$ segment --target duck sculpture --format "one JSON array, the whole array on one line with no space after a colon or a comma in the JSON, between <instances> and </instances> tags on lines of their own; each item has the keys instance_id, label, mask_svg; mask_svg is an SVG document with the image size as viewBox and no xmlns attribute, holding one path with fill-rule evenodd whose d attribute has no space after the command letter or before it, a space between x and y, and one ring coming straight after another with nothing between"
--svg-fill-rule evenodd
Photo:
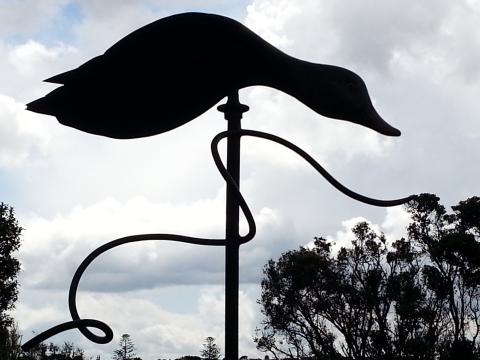
<instances>
[{"instance_id":1,"label":"duck sculpture","mask_svg":"<svg viewBox=\"0 0 480 360\"><path fill-rule=\"evenodd\" d=\"M345 68L308 62L294 58L277 49L240 23L224 16L202 13L183 13L161 19L136 30L116 43L103 54L92 59L77 68L52 77L44 81L63 85L45 96L28 104L27 109L34 112L55 116L62 124L90 133L120 139L138 138L159 134L176 128L199 116L231 93L245 87L260 85L275 88L292 96L319 114L331 118L349 121L367 127L385 135L400 136L400 131L386 123L374 109L365 84L359 76Z\"/></svg>"},{"instance_id":2,"label":"duck sculpture","mask_svg":"<svg viewBox=\"0 0 480 360\"><path fill-rule=\"evenodd\" d=\"M79 266L72 280L68 297L71 320L55 326L39 334L22 345L23 350L28 350L49 338L64 331L76 328L89 339L97 343L107 343L113 339L112 329L102 321L80 317L76 303L78 285L84 272L94 259L109 250L128 243L150 240L173 241L206 246L226 246L226 277L225 358L238 359L238 247L254 238L256 229L254 218L239 188L240 136L251 136L275 142L292 150L314 167L331 184L346 195L364 203L379 206L392 206L405 203L411 197L393 200L377 200L355 193L341 184L308 154L293 144L274 135L240 128L241 113L249 108L238 101L238 89L259 85L275 88L292 96L321 115L362 125L385 135L399 136L401 132L385 122L374 109L364 82L358 75L341 67L311 63L291 57L271 45L241 24L223 16L199 13L184 13L160 19L133 32L115 44L103 54L92 59L76 69L51 77L45 81L63 85L43 97L28 104L27 110L55 116L61 123L89 133L120 139L137 138L156 135L176 128L194 119L228 96L227 103L219 107L228 121L228 131L217 134L211 144L212 154L216 165L227 184L226 235L221 239L200 238L174 234L144 234L128 236L111 241L94 250ZM248 222L248 233L242 236L238 233L239 207ZM227 167L223 164L218 149L219 141L227 137ZM91 327L100 330L103 335L92 332Z\"/></svg>"}]
</instances>

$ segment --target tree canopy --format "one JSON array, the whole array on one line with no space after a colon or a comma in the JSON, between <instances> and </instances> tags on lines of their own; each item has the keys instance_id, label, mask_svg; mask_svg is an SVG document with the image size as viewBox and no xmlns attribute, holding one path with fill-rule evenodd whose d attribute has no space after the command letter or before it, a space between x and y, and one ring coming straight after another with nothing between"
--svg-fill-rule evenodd
<instances>
[{"instance_id":1,"label":"tree canopy","mask_svg":"<svg viewBox=\"0 0 480 360\"><path fill-rule=\"evenodd\" d=\"M115 360L130 360L135 358L135 347L130 335L128 334L123 334L119 342L119 348L114 351L113 358Z\"/></svg>"},{"instance_id":2,"label":"tree canopy","mask_svg":"<svg viewBox=\"0 0 480 360\"><path fill-rule=\"evenodd\" d=\"M209 360L216 360L220 359L221 351L219 346L215 343L215 339L212 337L206 337L204 345L203 343L203 348L201 351L201 355L202 359Z\"/></svg>"},{"instance_id":3,"label":"tree canopy","mask_svg":"<svg viewBox=\"0 0 480 360\"><path fill-rule=\"evenodd\" d=\"M277 261L270 260L265 267L260 303L264 317L263 327L257 330L255 339L258 349L278 357L328 359L479 359L480 303L480 198L475 197L459 202L448 214L435 195L422 193L405 206L412 219L407 231L408 237L388 242L383 234L376 234L366 221L358 224L353 228L354 237L351 244L334 253L330 242L320 237L315 239L313 248L302 248L284 253Z\"/></svg>"},{"instance_id":4,"label":"tree canopy","mask_svg":"<svg viewBox=\"0 0 480 360\"><path fill-rule=\"evenodd\" d=\"M11 316L8 312L13 309L17 300L18 290L18 285L17 276L20 269L20 262L14 256L15 251L19 248L22 229L19 225L14 212L13 208L3 203L0 203L0 359L5 360L16 359L18 354L18 347L19 339L16 327Z\"/></svg>"},{"instance_id":5,"label":"tree canopy","mask_svg":"<svg viewBox=\"0 0 480 360\"><path fill-rule=\"evenodd\" d=\"M19 225L14 212L13 208L3 203L0 203L0 328L4 328L9 327L12 323L12 318L7 312L13 308L17 299L18 289L17 275L20 269L20 263L13 255L20 245L20 236L23 229Z\"/></svg>"}]
</instances>

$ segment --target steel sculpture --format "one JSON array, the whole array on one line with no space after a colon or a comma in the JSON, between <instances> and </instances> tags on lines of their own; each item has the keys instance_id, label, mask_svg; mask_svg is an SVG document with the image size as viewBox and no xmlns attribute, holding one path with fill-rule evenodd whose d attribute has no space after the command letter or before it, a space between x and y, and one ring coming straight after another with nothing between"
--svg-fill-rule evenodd
<instances>
[{"instance_id":1,"label":"steel sculpture","mask_svg":"<svg viewBox=\"0 0 480 360\"><path fill-rule=\"evenodd\" d=\"M292 150L314 167L330 184L349 197L374 206L395 206L407 202L411 197L394 200L377 200L355 193L338 182L309 155L295 145L275 135L241 128L241 117L249 108L239 102L238 90L249 86L262 85L277 89L294 97L321 115L362 125L388 136L400 136L400 131L386 123L378 114L373 106L364 83L358 75L344 68L307 62L292 57L275 48L240 23L219 15L196 13L185 13L164 18L138 29L116 43L103 54L92 59L76 69L52 77L44 81L63 85L45 96L28 104L27 110L55 116L63 124L90 133L114 138L127 139L156 135L176 128L197 117L226 97L228 102L218 107L228 122L228 130L215 136L211 144L212 157L226 184L226 238L216 239L190 237L174 234L146 234L129 236L112 241L96 249L81 263L72 280L68 298L71 321L56 326L38 335L24 344L23 348L28 349L56 334L71 329L77 329L90 340L97 343L107 343L113 339L113 332L107 324L95 319L82 319L77 310L76 297L79 282L85 270L96 257L113 248L128 243L149 240L165 240L210 246L224 246L226 250L225 271L225 357L230 360L238 359L238 317L239 249L241 245L253 239L256 230L254 218L240 191L240 140L242 136L257 137L275 142ZM227 166L222 163L218 149L219 141L227 138ZM248 222L248 233L242 237L239 233L239 212L240 208ZM89 328L101 330L104 335L96 335Z\"/></svg>"}]
</instances>

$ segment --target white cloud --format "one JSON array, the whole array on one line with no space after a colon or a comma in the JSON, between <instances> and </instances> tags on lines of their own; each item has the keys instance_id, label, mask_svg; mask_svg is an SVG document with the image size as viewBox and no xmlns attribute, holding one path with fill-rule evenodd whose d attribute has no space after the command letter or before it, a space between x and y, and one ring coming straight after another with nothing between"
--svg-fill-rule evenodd
<instances>
[{"instance_id":1,"label":"white cloud","mask_svg":"<svg viewBox=\"0 0 480 360\"><path fill-rule=\"evenodd\" d=\"M55 61L60 57L65 56L65 54L76 53L77 51L75 47L64 44L60 44L49 48L42 44L32 40L30 40L25 43L19 45L13 46L8 55L9 61L21 76L32 76L39 72L39 68L45 68L50 63Z\"/></svg>"},{"instance_id":2,"label":"white cloud","mask_svg":"<svg viewBox=\"0 0 480 360\"><path fill-rule=\"evenodd\" d=\"M216 197L187 204L156 204L142 197L135 197L123 203L113 199L107 199L86 207L78 206L66 214L58 214L52 220L35 215L24 216L21 223L25 227L23 244L20 250L20 257L23 264L22 283L29 288L66 288L74 270L87 255L97 247L116 238L142 233L169 233L220 239L224 237L223 193ZM126 245L105 254L95 261L82 282L85 289L100 291L127 291L133 289L146 289L178 283L190 284L223 283L223 248L197 246L166 241L148 242ZM258 280L263 264L281 248L285 249L295 242L290 222L273 209L262 209L257 216L258 237L242 248L241 257L246 266L243 281L250 282ZM243 232L248 231L244 223Z\"/></svg>"},{"instance_id":3,"label":"white cloud","mask_svg":"<svg viewBox=\"0 0 480 360\"><path fill-rule=\"evenodd\" d=\"M52 21L59 13L61 9L67 2L67 0L44 0L40 1L32 0L21 0L13 3L9 1L0 3L0 36L5 37L23 35L30 35L38 32L51 25Z\"/></svg>"},{"instance_id":4,"label":"white cloud","mask_svg":"<svg viewBox=\"0 0 480 360\"><path fill-rule=\"evenodd\" d=\"M390 241L393 241L407 236L407 227L411 221L411 218L409 214L403 206L395 206L397 207L387 208L385 218L381 225L382 230Z\"/></svg>"},{"instance_id":5,"label":"white cloud","mask_svg":"<svg viewBox=\"0 0 480 360\"><path fill-rule=\"evenodd\" d=\"M367 222L375 233L380 233L381 231L378 225L374 224L366 218L362 217L356 217L341 222L343 229L336 232L335 236L329 236L325 237L332 243L332 250L335 254L341 247L351 247L351 241L356 238L354 234L351 229L356 225L361 222Z\"/></svg>"},{"instance_id":6,"label":"white cloud","mask_svg":"<svg viewBox=\"0 0 480 360\"><path fill-rule=\"evenodd\" d=\"M288 39L284 29L285 24L293 17L298 14L300 10L295 2L285 0L281 0L274 3L267 1L256 1L247 7L247 13L248 13L245 25L261 36L267 41L279 48L288 48L291 44L293 40Z\"/></svg>"},{"instance_id":7,"label":"white cloud","mask_svg":"<svg viewBox=\"0 0 480 360\"><path fill-rule=\"evenodd\" d=\"M0 51L5 54L0 60L0 74L2 81L0 84L0 93L7 95L13 98L17 101L27 103L39 97L43 96L57 86L52 84L44 83L43 80L53 75L78 65L79 59L81 55L74 46L58 42L53 45L47 45L41 42L32 39L16 43L3 41L0 37ZM41 119L38 114L36 119Z\"/></svg>"},{"instance_id":8,"label":"white cloud","mask_svg":"<svg viewBox=\"0 0 480 360\"><path fill-rule=\"evenodd\" d=\"M326 235L325 237L332 245L332 250L335 255L341 247L351 247L351 242L355 239L355 235L352 230L358 223L366 222L376 234L384 234L388 242L390 243L399 239L407 236L407 227L411 221L410 215L403 206L394 206L396 207L386 208L384 214L384 219L378 224L374 223L370 220L361 216L350 218L341 222L342 227L343 229L336 231L335 235ZM310 241L305 246L311 249L314 245L314 241Z\"/></svg>"},{"instance_id":9,"label":"white cloud","mask_svg":"<svg viewBox=\"0 0 480 360\"><path fill-rule=\"evenodd\" d=\"M133 1L104 1L87 0L78 3L81 7L83 16L80 22L73 27L76 38L77 46L82 49L83 53L90 57L98 55L106 51L112 45L126 35L136 29L162 17L167 14L160 15L148 1L140 3Z\"/></svg>"},{"instance_id":10,"label":"white cloud","mask_svg":"<svg viewBox=\"0 0 480 360\"><path fill-rule=\"evenodd\" d=\"M0 168L3 167L9 168L24 165L28 161L34 161L38 154L46 154L48 144L50 140L50 134L46 128L39 122L37 117L29 113L24 110L25 105L18 102L9 96L0 94Z\"/></svg>"},{"instance_id":11,"label":"white cloud","mask_svg":"<svg viewBox=\"0 0 480 360\"><path fill-rule=\"evenodd\" d=\"M39 330L38 327L40 324L51 323L59 323L64 321L64 316L55 307L51 305L40 307L36 304L20 303L16 307L14 312L15 316L15 321L17 321L23 329L34 329Z\"/></svg>"},{"instance_id":12,"label":"white cloud","mask_svg":"<svg viewBox=\"0 0 480 360\"><path fill-rule=\"evenodd\" d=\"M118 237L140 233L162 233L177 232L193 236L212 236L223 237L217 209L222 205L219 199L200 201L196 203L179 205L165 204L154 204L143 198L139 197L122 203L113 199L107 199L86 207L78 206L66 215L59 215L52 219L46 219L35 216L23 220L25 228L24 242L20 254L25 266L24 280L28 286L64 287L68 282L73 270L90 251L102 244ZM175 254L180 254L186 263L191 258L196 258L198 254L207 255L207 249L164 242L160 243L145 242L140 245L128 245L103 256L97 261L101 269L92 277L87 277L86 283L95 288L107 290L113 286L125 290L132 286L136 288L146 286L151 288L152 284L143 285L143 281L139 281L138 276L149 276L148 282L169 282L168 276L175 276L176 270L190 271L191 266L185 268L183 262L176 267L179 261ZM219 263L212 262L205 271L214 273L219 271ZM158 272L166 269L166 279L160 281ZM124 277L116 276L116 272L124 273ZM198 258L196 264L202 262ZM129 275L130 270L134 275Z\"/></svg>"},{"instance_id":13,"label":"white cloud","mask_svg":"<svg viewBox=\"0 0 480 360\"><path fill-rule=\"evenodd\" d=\"M137 348L137 354L144 358L178 357L182 355L198 355L205 338L210 335L215 338L218 345L224 350L224 300L223 287L215 286L200 287L198 298L189 299L193 306L185 312L167 310L162 304L162 293L155 289L147 291L123 294L99 293L83 292L78 303L78 310L83 318L93 318L107 323L114 331L114 341L105 345L92 344L76 331L59 334L52 340L58 344L70 339L86 351L87 355L100 354L104 357L109 357L117 345L119 337L125 333L130 334ZM31 330L38 332L68 320L68 313L65 304L61 304L61 300L67 301L67 292L57 292L55 302L39 306L20 305L16 310L15 314L22 332L29 334ZM250 294L242 291L239 294L239 327L240 351L251 356L258 354L252 339L253 331L259 320L256 316L256 305ZM34 291L37 301L47 303L50 296L44 291ZM172 294L168 295L174 298L178 287L166 289ZM178 301L183 302L180 291ZM26 335L24 340L28 340L30 335Z\"/></svg>"}]
</instances>

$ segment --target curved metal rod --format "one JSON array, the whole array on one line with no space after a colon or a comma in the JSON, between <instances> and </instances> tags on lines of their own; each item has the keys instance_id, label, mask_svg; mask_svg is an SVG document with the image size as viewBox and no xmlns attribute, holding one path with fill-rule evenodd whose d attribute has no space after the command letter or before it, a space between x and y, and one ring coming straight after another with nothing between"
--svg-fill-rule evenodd
<instances>
[{"instance_id":1,"label":"curved metal rod","mask_svg":"<svg viewBox=\"0 0 480 360\"><path fill-rule=\"evenodd\" d=\"M110 342L113 338L113 330L106 324L98 320L90 319L80 319L76 304L76 296L80 280L84 272L94 259L112 248L129 243L150 240L167 240L198 245L215 246L225 246L227 239L214 239L190 237L174 234L142 234L120 238L107 243L96 249L85 258L76 271L72 280L69 291L69 308L72 320L53 327L41 333L21 346L24 351L28 350L45 340L59 333L76 328L80 330L83 335L93 342L101 344ZM335 188L351 198L367 204L384 207L400 205L410 201L413 196L392 200L378 200L361 195L347 188L330 175L321 165L302 149L286 140L271 134L258 131L242 129L238 131L231 132L227 131L217 134L211 142L211 150L213 159L220 173L226 182L233 186L235 196L241 209L245 216L249 227L248 234L239 237L241 245L248 242L256 235L256 225L252 214L236 183L224 165L219 154L218 145L221 140L231 135L250 136L266 139L284 146L295 152L311 165ZM103 336L96 335L88 328L95 328L103 332Z\"/></svg>"},{"instance_id":2,"label":"curved metal rod","mask_svg":"<svg viewBox=\"0 0 480 360\"><path fill-rule=\"evenodd\" d=\"M65 331L70 330L77 328L81 326L89 327L93 327L102 331L105 335L103 339L108 339L108 341L103 341L98 343L107 343L113 339L113 333L110 327L106 324L98 320L92 319L79 319L81 320L67 322L60 324L49 329L43 332L31 339L21 346L23 351L28 351L42 342L53 336Z\"/></svg>"},{"instance_id":3,"label":"curved metal rod","mask_svg":"<svg viewBox=\"0 0 480 360\"><path fill-rule=\"evenodd\" d=\"M199 245L218 246L225 246L225 239L207 239L190 237L173 234L141 234L120 238L109 242L97 248L85 258L76 271L72 280L69 291L69 308L72 320L53 327L41 333L22 345L22 349L26 351L39 344L43 341L55 335L65 331L77 328L83 335L91 341L100 344L104 344L110 342L113 338L113 332L107 324L98 320L91 320L81 319L78 313L76 302L76 296L79 282L86 268L90 265L92 261L103 253L118 246L134 242L150 240L166 240ZM95 328L103 332L103 335L97 335L88 328Z\"/></svg>"},{"instance_id":4,"label":"curved metal rod","mask_svg":"<svg viewBox=\"0 0 480 360\"><path fill-rule=\"evenodd\" d=\"M97 248L85 258L76 271L73 277L70 287L68 300L70 313L73 321L68 323L77 323L76 328L88 339L93 342L101 344L107 343L111 341L113 337L113 333L111 329L112 337L108 337L106 333L102 336L97 335L90 330L87 326L83 325L77 309L76 298L79 283L83 274L87 268L93 261L96 258L105 252L119 246L130 243L151 240L165 240L198 245L215 246L225 246L225 239L207 239L191 237L173 234L141 234L120 238L109 242Z\"/></svg>"},{"instance_id":5,"label":"curved metal rod","mask_svg":"<svg viewBox=\"0 0 480 360\"><path fill-rule=\"evenodd\" d=\"M76 306L76 296L80 280L86 268L90 265L92 261L103 253L113 248L124 244L141 241L152 240L166 240L193 244L197 245L218 246L225 246L227 239L208 239L184 236L173 234L144 234L130 236L114 240L97 248L85 258L78 268L72 280L69 292L69 309L73 322L81 320ZM256 230L256 225L252 214L244 198L239 189L238 185L232 177L221 160L218 149L218 142L214 143L216 136L212 142L212 156L219 172L227 183L231 184L234 188L234 194L247 220L249 230L247 234L243 236L239 236L239 243L243 244L251 240L255 236ZM83 335L93 342L100 343L107 343L111 341L111 338L108 339L107 334L103 336L99 336L95 334L82 324L78 324L77 327Z\"/></svg>"},{"instance_id":6,"label":"curved metal rod","mask_svg":"<svg viewBox=\"0 0 480 360\"><path fill-rule=\"evenodd\" d=\"M79 283L84 272L93 260L105 252L118 246L129 243L150 240L167 240L198 245L215 246L225 246L227 239L214 239L190 237L174 234L141 234L120 238L109 242L101 246L96 249L86 257L77 269L72 280L69 291L69 308L72 320L53 327L41 333L22 345L22 349L26 351L39 344L43 341L55 335L65 331L77 328L83 335L91 341L96 343L103 344L110 342L113 338L113 331L107 324L98 320L88 319L81 319L78 313L76 302L76 297ZM230 184L234 189L234 195L237 199L239 205L247 221L249 230L247 234L239 237L241 244L248 242L255 236L256 230L256 225L252 214L236 183L222 162L217 148L212 149L212 155L217 168L226 182ZM102 336L97 335L88 328L95 328L103 332Z\"/></svg>"},{"instance_id":7,"label":"curved metal rod","mask_svg":"<svg viewBox=\"0 0 480 360\"><path fill-rule=\"evenodd\" d=\"M234 133L236 134L242 136L251 136L266 139L284 146L295 152L310 164L316 170L333 186L338 190L347 196L364 203L371 205L382 207L387 207L401 205L411 200L413 195L404 198L389 200L381 200L368 197L357 193L347 188L339 182L331 175L314 159L307 153L299 147L288 141L272 134L253 130L242 129ZM218 146L219 140L234 134L231 132L226 131L216 135L212 142L212 146Z\"/></svg>"}]
</instances>

